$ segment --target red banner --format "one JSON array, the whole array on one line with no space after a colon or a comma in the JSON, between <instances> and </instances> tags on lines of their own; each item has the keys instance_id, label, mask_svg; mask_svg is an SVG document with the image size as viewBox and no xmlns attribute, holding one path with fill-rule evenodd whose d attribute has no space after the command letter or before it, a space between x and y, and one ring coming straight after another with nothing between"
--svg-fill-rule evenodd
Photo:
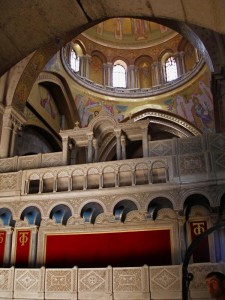
<instances>
[{"instance_id":1,"label":"red banner","mask_svg":"<svg viewBox=\"0 0 225 300\"><path fill-rule=\"evenodd\" d=\"M4 258L5 249L6 239L6 232L4 231L0 231L0 266L3 266Z\"/></svg>"},{"instance_id":2,"label":"red banner","mask_svg":"<svg viewBox=\"0 0 225 300\"><path fill-rule=\"evenodd\" d=\"M107 233L83 234L67 234L47 235L46 242L46 267L71 267L75 266L82 267L106 267L110 265L114 267L127 267L149 265L172 265L170 232L169 228L164 230L156 230L127 232Z\"/></svg>"},{"instance_id":3,"label":"red banner","mask_svg":"<svg viewBox=\"0 0 225 300\"><path fill-rule=\"evenodd\" d=\"M17 231L16 250L16 264L15 262L16 267L28 267L29 261L30 250L31 238L31 231L29 230L19 230Z\"/></svg>"},{"instance_id":4,"label":"red banner","mask_svg":"<svg viewBox=\"0 0 225 300\"><path fill-rule=\"evenodd\" d=\"M208 237L206 237L200 242L193 254L193 262L196 263L208 262L210 261L210 257L209 246ZM207 222L205 221L192 221L194 222L190 222L191 237L192 241L199 235L205 231L206 229L207 231Z\"/></svg>"}]
</instances>

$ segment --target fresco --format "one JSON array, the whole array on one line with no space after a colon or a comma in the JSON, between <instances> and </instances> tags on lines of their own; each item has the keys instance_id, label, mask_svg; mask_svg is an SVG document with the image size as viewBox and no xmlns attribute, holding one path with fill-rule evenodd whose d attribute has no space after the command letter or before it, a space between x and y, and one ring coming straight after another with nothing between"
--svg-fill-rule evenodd
<instances>
[{"instance_id":1,"label":"fresco","mask_svg":"<svg viewBox=\"0 0 225 300\"><path fill-rule=\"evenodd\" d=\"M161 97L154 98L149 97L149 99L141 100L137 103L136 101L126 101L122 99L115 101L109 99L101 98L96 99L92 94L80 93L74 96L75 101L80 118L81 126L84 127L88 126L89 122L102 110L103 110L116 117L119 122L133 114L143 111L145 109L159 109L173 113L185 119L201 130L202 133L206 133L215 132L214 114L213 105L213 99L211 91L209 87L210 84L209 79L209 74L206 72L201 75L198 81L192 84L181 92L172 94L169 98Z\"/></svg>"},{"instance_id":2,"label":"fresco","mask_svg":"<svg viewBox=\"0 0 225 300\"><path fill-rule=\"evenodd\" d=\"M184 93L176 95L175 97L164 101L167 107L167 110L178 115L192 123L204 133L211 132L215 131L214 115L213 104L213 97L210 89L206 81L200 80L197 85L197 89L195 86L188 91L185 91Z\"/></svg>"},{"instance_id":3,"label":"fresco","mask_svg":"<svg viewBox=\"0 0 225 300\"><path fill-rule=\"evenodd\" d=\"M119 122L123 120L124 118L124 113L127 111L128 107L127 105L108 104L103 101L105 100L101 100L97 101L85 95L77 94L75 97L75 101L80 119L81 127L85 127L88 126L89 122L97 115L98 115L101 110L103 110L112 115L116 117L116 118Z\"/></svg>"},{"instance_id":4,"label":"fresco","mask_svg":"<svg viewBox=\"0 0 225 300\"><path fill-rule=\"evenodd\" d=\"M112 47L117 47L119 42L121 47L125 46L131 48L141 48L142 46L146 47L146 44L150 45L152 44L159 43L163 41L163 39L168 39L176 34L173 30L165 26L156 23L141 19L127 18L112 18L96 25L83 32L82 35L88 38L91 37L92 40L98 43L105 45L109 45Z\"/></svg>"}]
</instances>

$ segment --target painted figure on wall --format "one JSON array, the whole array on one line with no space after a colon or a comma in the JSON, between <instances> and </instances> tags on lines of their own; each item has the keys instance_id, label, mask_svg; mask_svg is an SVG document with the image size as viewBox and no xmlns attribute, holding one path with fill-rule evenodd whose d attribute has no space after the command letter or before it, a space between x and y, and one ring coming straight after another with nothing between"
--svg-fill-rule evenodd
<instances>
[{"instance_id":1,"label":"painted figure on wall","mask_svg":"<svg viewBox=\"0 0 225 300\"><path fill-rule=\"evenodd\" d=\"M209 86L208 88L204 81L200 81L198 85L198 93L192 93L189 97L185 95L177 95L172 106L170 105L173 108L169 111L173 111L178 115L191 122L203 132L210 132L214 131L215 124L214 123L213 99ZM165 100L165 105L166 103L169 110L168 102L167 104Z\"/></svg>"},{"instance_id":2,"label":"painted figure on wall","mask_svg":"<svg viewBox=\"0 0 225 300\"><path fill-rule=\"evenodd\" d=\"M114 23L114 33L115 39L122 40L123 38L123 19L121 18L115 18Z\"/></svg>"}]
</instances>

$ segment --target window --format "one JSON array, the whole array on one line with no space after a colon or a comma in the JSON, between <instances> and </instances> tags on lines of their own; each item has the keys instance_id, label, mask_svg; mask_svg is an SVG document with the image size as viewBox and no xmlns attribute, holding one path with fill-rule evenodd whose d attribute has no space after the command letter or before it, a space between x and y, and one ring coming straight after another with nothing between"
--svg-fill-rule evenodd
<instances>
[{"instance_id":1,"label":"window","mask_svg":"<svg viewBox=\"0 0 225 300\"><path fill-rule=\"evenodd\" d=\"M126 68L119 63L115 63L113 67L113 87L119 87L126 88Z\"/></svg>"},{"instance_id":2,"label":"window","mask_svg":"<svg viewBox=\"0 0 225 300\"><path fill-rule=\"evenodd\" d=\"M165 69L166 81L168 82L174 80L178 78L177 69L177 65L174 57L170 57L166 60L165 65Z\"/></svg>"},{"instance_id":3,"label":"window","mask_svg":"<svg viewBox=\"0 0 225 300\"><path fill-rule=\"evenodd\" d=\"M70 65L72 69L76 72L80 71L79 70L80 62L79 56L77 56L75 51L73 50L75 49L72 49L70 55Z\"/></svg>"}]
</instances>

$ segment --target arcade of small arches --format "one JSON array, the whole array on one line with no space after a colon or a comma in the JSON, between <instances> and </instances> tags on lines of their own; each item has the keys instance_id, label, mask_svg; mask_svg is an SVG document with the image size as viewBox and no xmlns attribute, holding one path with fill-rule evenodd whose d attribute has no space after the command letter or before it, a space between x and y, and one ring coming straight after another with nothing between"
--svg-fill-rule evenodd
<instances>
[{"instance_id":1,"label":"arcade of small arches","mask_svg":"<svg viewBox=\"0 0 225 300\"><path fill-rule=\"evenodd\" d=\"M174 199L170 199L163 195L152 197L150 201L147 201L147 207L142 207L138 200L132 199L125 199L114 201L114 205L109 210L101 200L87 201L86 203L74 208L65 204L55 203L54 207L49 208L47 215L43 215L43 208L33 205L32 205L20 210L22 212L17 216L13 213L14 209L9 207L2 207L0 210L0 221L2 226L17 226L18 221L24 221L24 224L31 225L41 226L43 221L45 226L47 220L52 220L53 224L58 224L65 225L72 224L76 219L79 224L96 224L100 223L105 219L111 220L109 222L114 222L118 221L124 223L132 220L132 218L139 218L154 221L158 219L176 219L183 218L187 221L191 217L209 217L213 212L215 218L219 220L221 215L225 212L225 206L224 202L225 196L224 194L219 201L216 209L210 204L211 200L208 200L204 193L193 193L179 203Z\"/></svg>"}]
</instances>

